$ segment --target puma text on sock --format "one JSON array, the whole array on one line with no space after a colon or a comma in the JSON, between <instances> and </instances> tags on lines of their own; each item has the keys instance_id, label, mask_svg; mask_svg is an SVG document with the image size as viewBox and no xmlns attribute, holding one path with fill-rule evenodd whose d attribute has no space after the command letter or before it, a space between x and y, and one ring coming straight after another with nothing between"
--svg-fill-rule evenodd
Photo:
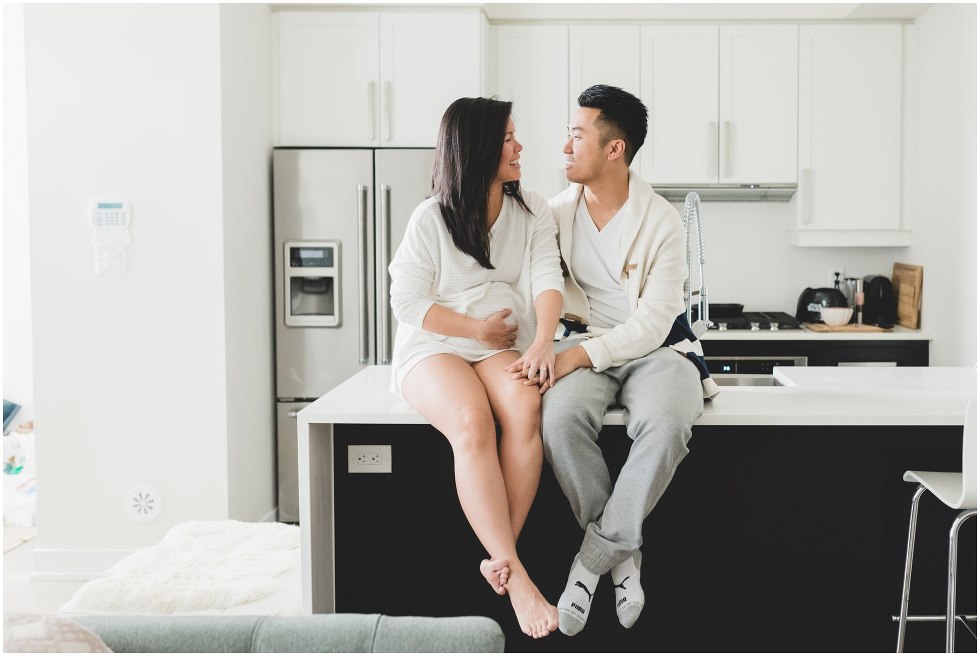
<instances>
[{"instance_id":1,"label":"puma text on sock","mask_svg":"<svg viewBox=\"0 0 980 656\"><path fill-rule=\"evenodd\" d=\"M643 609L645 598L640 582L640 571L639 567L641 558L639 550L632 555L612 568L611 574L616 600L616 612L622 626L629 628L634 624Z\"/></svg>"},{"instance_id":2,"label":"puma text on sock","mask_svg":"<svg viewBox=\"0 0 980 656\"><path fill-rule=\"evenodd\" d=\"M558 602L559 620L559 629L566 635L573 636L580 632L584 627L588 617L594 592L600 576L586 569L581 563L578 556L574 559L566 587Z\"/></svg>"}]
</instances>

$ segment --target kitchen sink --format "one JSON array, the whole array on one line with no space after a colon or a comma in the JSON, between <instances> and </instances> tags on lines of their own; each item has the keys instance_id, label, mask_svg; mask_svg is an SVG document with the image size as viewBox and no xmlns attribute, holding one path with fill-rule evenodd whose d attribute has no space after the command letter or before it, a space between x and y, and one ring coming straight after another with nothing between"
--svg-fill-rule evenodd
<instances>
[{"instance_id":1,"label":"kitchen sink","mask_svg":"<svg viewBox=\"0 0 980 656\"><path fill-rule=\"evenodd\" d=\"M720 386L783 386L772 374L713 374L712 379Z\"/></svg>"}]
</instances>

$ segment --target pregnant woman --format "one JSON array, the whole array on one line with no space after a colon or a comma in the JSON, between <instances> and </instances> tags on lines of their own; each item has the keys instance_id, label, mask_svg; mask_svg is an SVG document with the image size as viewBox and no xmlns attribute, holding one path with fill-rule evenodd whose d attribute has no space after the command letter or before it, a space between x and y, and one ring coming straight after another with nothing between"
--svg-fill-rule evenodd
<instances>
[{"instance_id":1,"label":"pregnant woman","mask_svg":"<svg viewBox=\"0 0 980 656\"><path fill-rule=\"evenodd\" d=\"M393 388L449 440L452 448L457 492L464 514L489 556L479 569L497 593L509 595L522 630L534 638L544 637L558 627L557 611L538 591L516 553L516 542L537 490L543 460L540 430L540 392L555 382L553 338L562 303L563 285L554 223L549 207L539 195L520 190L520 144L516 138L510 102L481 98L460 98L447 109L440 124L433 173L433 196L417 207L390 266L392 310L399 323L393 354ZM517 361L524 375L517 380L506 368ZM494 420L502 429L498 446Z\"/></svg>"}]
</instances>

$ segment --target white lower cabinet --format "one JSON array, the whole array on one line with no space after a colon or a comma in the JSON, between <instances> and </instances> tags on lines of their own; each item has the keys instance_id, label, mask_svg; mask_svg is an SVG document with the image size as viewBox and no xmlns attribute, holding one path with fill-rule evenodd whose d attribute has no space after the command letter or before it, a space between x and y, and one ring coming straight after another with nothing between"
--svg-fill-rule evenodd
<instances>
[{"instance_id":1,"label":"white lower cabinet","mask_svg":"<svg viewBox=\"0 0 980 656\"><path fill-rule=\"evenodd\" d=\"M898 25L809 25L800 27L800 76L799 187L795 198L798 214L794 243L801 246L903 246L911 244L911 231L902 230L900 199L902 88L902 27Z\"/></svg>"},{"instance_id":2,"label":"white lower cabinet","mask_svg":"<svg viewBox=\"0 0 980 656\"><path fill-rule=\"evenodd\" d=\"M343 146L434 147L441 116L450 103L461 96L480 96L484 54L485 19L479 10L451 12L370 12L299 9L277 12L278 72L278 146Z\"/></svg>"}]
</instances>

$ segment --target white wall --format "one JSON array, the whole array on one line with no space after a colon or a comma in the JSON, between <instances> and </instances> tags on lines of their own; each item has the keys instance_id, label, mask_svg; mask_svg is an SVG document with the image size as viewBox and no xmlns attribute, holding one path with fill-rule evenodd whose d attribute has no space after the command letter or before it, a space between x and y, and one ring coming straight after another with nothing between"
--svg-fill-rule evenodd
<instances>
[{"instance_id":1,"label":"white wall","mask_svg":"<svg viewBox=\"0 0 980 656\"><path fill-rule=\"evenodd\" d=\"M262 9L208 5L26 5L25 10L35 393L39 492L37 570L55 570L82 552L134 548L155 542L174 524L193 519L258 519L271 510L274 473L268 459L273 435L270 346L271 316L268 238L260 229L268 224L268 91L261 91L268 68L268 33ZM95 277L88 213L91 199L108 196L128 199L133 211L128 276ZM164 512L151 523L136 523L122 512L124 491L142 482L159 490ZM241 499L243 477L250 477L253 490ZM257 62L256 79L245 79L243 71ZM257 37L257 56L244 46Z\"/></svg>"},{"instance_id":2,"label":"white wall","mask_svg":"<svg viewBox=\"0 0 980 656\"><path fill-rule=\"evenodd\" d=\"M22 406L12 426L34 418L31 320L27 157L23 22L23 4L3 4L3 11L3 241L3 398L16 402Z\"/></svg>"},{"instance_id":3,"label":"white wall","mask_svg":"<svg viewBox=\"0 0 980 656\"><path fill-rule=\"evenodd\" d=\"M268 5L220 5L221 44L221 82L225 296L225 344L227 396L229 517L253 521L272 513L276 505L275 472L276 468L274 398L272 251L270 159L271 145L271 74L270 13Z\"/></svg>"},{"instance_id":4,"label":"white wall","mask_svg":"<svg viewBox=\"0 0 980 656\"><path fill-rule=\"evenodd\" d=\"M743 303L746 310L779 311L795 314L798 297L805 287L829 287L834 279L828 270L842 266L846 272L841 277L862 277L869 274L883 274L890 278L898 249L890 248L798 247L791 244L797 213L795 197L789 202L702 202L705 239L705 274L709 303ZM674 206L683 213L683 202Z\"/></svg>"},{"instance_id":5,"label":"white wall","mask_svg":"<svg viewBox=\"0 0 980 656\"><path fill-rule=\"evenodd\" d=\"M902 261L924 266L922 327L934 335L930 356L930 364L944 366L974 366L977 361L977 12L976 4L938 4L923 14L915 23L907 58L911 79L910 97L907 103L908 147L904 163L904 214L913 232L913 245L902 254Z\"/></svg>"}]
</instances>

